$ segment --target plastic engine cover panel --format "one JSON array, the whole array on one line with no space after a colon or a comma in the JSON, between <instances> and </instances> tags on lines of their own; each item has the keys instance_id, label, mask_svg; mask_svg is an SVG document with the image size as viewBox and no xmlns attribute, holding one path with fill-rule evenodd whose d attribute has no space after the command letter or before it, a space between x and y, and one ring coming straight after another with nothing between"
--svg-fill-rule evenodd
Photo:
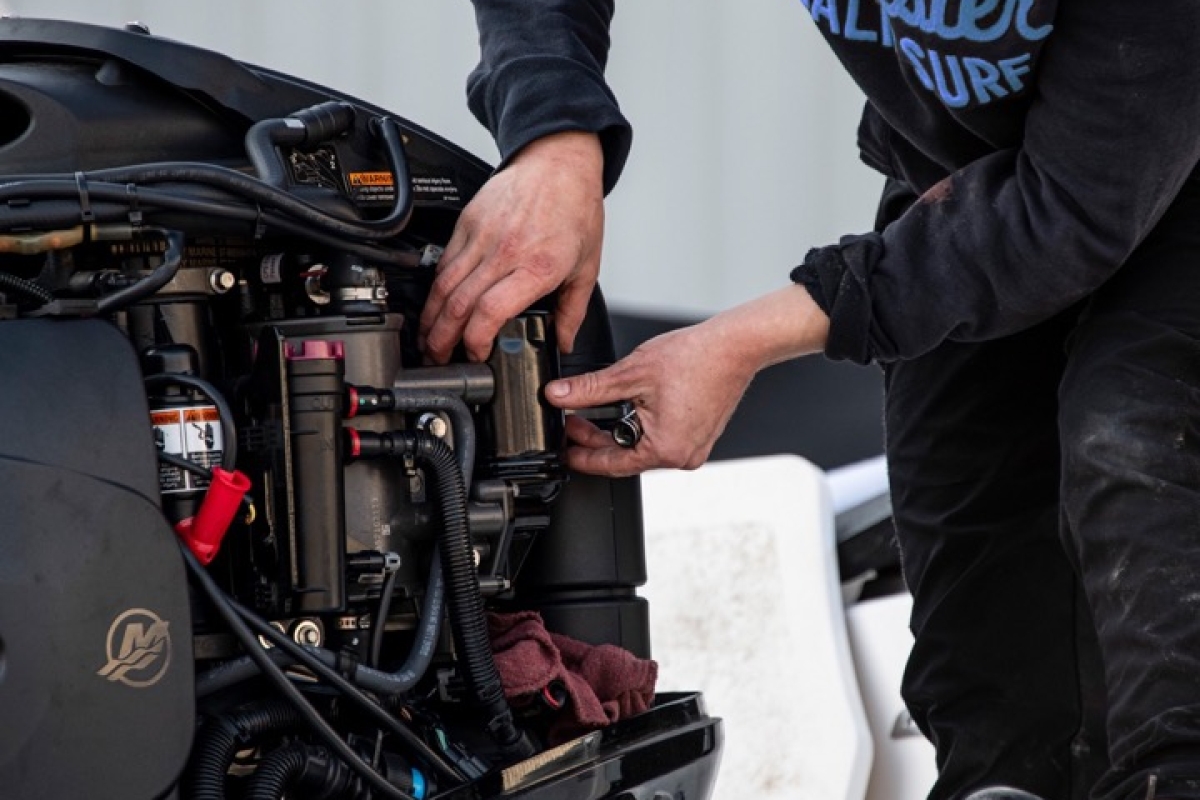
<instances>
[{"instance_id":1,"label":"plastic engine cover panel","mask_svg":"<svg viewBox=\"0 0 1200 800\"><path fill-rule=\"evenodd\" d=\"M97 800L149 800L168 794L186 762L194 721L190 614L186 578L175 537L153 500L154 461L140 377L131 349L122 337L103 323L9 322L0 327L0 496L0 710L0 793L10 800L81 797ZM68 455L64 446L72 441L79 445Z\"/></svg>"}]
</instances>

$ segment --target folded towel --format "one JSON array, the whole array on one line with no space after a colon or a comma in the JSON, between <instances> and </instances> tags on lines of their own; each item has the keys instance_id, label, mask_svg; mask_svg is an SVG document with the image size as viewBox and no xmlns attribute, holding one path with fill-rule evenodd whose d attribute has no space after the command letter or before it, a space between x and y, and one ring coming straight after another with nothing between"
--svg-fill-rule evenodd
<instances>
[{"instance_id":1,"label":"folded towel","mask_svg":"<svg viewBox=\"0 0 1200 800\"><path fill-rule=\"evenodd\" d=\"M526 707L541 697L551 709L561 707L561 712L550 727L551 745L644 711L652 705L658 666L653 660L641 659L624 649L611 645L591 645L547 630L538 612L526 611L507 614L488 613L489 633L505 695L516 708ZM565 691L565 701L555 693L559 687Z\"/></svg>"}]
</instances>

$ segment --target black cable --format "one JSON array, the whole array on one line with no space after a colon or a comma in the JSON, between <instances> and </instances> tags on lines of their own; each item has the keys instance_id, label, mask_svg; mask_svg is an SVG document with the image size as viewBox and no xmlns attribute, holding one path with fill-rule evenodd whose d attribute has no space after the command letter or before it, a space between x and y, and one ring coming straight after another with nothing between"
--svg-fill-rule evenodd
<instances>
[{"instance_id":1,"label":"black cable","mask_svg":"<svg viewBox=\"0 0 1200 800\"><path fill-rule=\"evenodd\" d=\"M336 217L282 190L268 187L255 179L230 169L214 165L181 163L164 165L165 169L158 169L156 165L102 171L115 173L116 182L89 173L88 198L117 202L129 199L127 187L132 183L192 183L226 190L255 204L269 207L290 215L299 221L345 237L375 240L393 239L400 231L377 231ZM0 184L0 203L47 198L78 198L78 184L73 177L47 177L38 179ZM167 206L175 192L138 186L138 199L145 204Z\"/></svg>"},{"instance_id":2,"label":"black cable","mask_svg":"<svg viewBox=\"0 0 1200 800\"><path fill-rule=\"evenodd\" d=\"M121 200L129 184L180 183L196 183L228 191L262 205L272 207L308 224L353 239L382 240L395 238L404 230L411 216L412 204L411 183L402 147L402 137L394 120L380 117L374 126L385 145L385 151L394 175L395 202L387 215L379 220L350 220L335 216L287 191L233 169L212 164L189 162L166 162L105 169L81 173L88 182L88 197L103 200ZM0 182L0 202L42 196L79 197L78 180L74 175L43 175L39 176L16 176ZM151 203L161 191L139 188L138 197Z\"/></svg>"},{"instance_id":3,"label":"black cable","mask_svg":"<svg viewBox=\"0 0 1200 800\"><path fill-rule=\"evenodd\" d=\"M265 677L296 709L300 716L329 747L340 758L386 800L415 800L411 796L397 789L379 774L351 748L309 702L281 669L271 661L243 618L242 614L216 584L186 546L179 543L187 569L193 580L203 591L213 606L251 657L257 661ZM282 636L277 630L263 623L267 629Z\"/></svg>"},{"instance_id":4,"label":"black cable","mask_svg":"<svg viewBox=\"0 0 1200 800\"><path fill-rule=\"evenodd\" d=\"M310 225L263 210L260 206L241 204L233 194L224 202L210 198L195 197L179 191L140 189L138 195L140 209L147 213L154 209L179 212L246 223L251 226L261 223L278 231L351 253L375 262L413 268L419 264L420 256L409 248L369 244L358 237L333 234L316 229ZM78 223L80 212L77 187L73 180L41 178L35 182L0 184L0 229L29 226L30 207L8 208L3 206L6 187L22 187L18 195L28 195L25 199L47 199L54 204L60 216L33 215L38 227L56 227ZM99 222L125 221L128 213L129 199L127 186L102 183L89 184L91 198L110 201L93 207Z\"/></svg>"},{"instance_id":5,"label":"black cable","mask_svg":"<svg viewBox=\"0 0 1200 800\"><path fill-rule=\"evenodd\" d=\"M217 409L222 427L223 443L222 468L231 472L236 468L237 454L237 434L232 409L218 390L210 383L196 376L179 373L160 373L144 377L144 382L147 388L167 386L183 386L194 389L207 397Z\"/></svg>"},{"instance_id":6,"label":"black cable","mask_svg":"<svg viewBox=\"0 0 1200 800\"><path fill-rule=\"evenodd\" d=\"M296 661L316 674L354 702L417 753L442 778L451 783L465 782L466 778L457 768L447 762L434 750L401 722L351 684L347 679L334 669L328 666L316 655L295 642L234 600L228 599L228 604L248 627L271 642L275 647L286 650ZM254 659L262 670L264 661L269 662L272 669L279 669L270 658L264 655L263 660Z\"/></svg>"},{"instance_id":7,"label":"black cable","mask_svg":"<svg viewBox=\"0 0 1200 800\"><path fill-rule=\"evenodd\" d=\"M210 482L214 479L211 470L179 455L158 450L157 455L158 460L164 463L189 472ZM249 509L255 503L252 494L247 493L243 496L241 504L243 508Z\"/></svg>"},{"instance_id":8,"label":"black cable","mask_svg":"<svg viewBox=\"0 0 1200 800\"><path fill-rule=\"evenodd\" d=\"M122 309L152 295L172 280L181 266L184 254L185 239L182 232L157 228L144 229L165 236L169 246L163 257L163 262L148 275L132 285L103 296L96 302L96 311L100 314L108 314Z\"/></svg>"},{"instance_id":9,"label":"black cable","mask_svg":"<svg viewBox=\"0 0 1200 800\"><path fill-rule=\"evenodd\" d=\"M440 548L435 548L431 563L424 599L424 604L410 652L402 666L394 672L384 672L362 665L349 677L353 683L363 689L381 695L398 696L414 688L427 671L436 652L445 608L445 580L441 564ZM257 675L259 671L258 664L247 655L208 669L196 676L195 686L197 697L206 697ZM336 667L340 661L338 655L332 651L316 648L305 648L307 652L320 659L326 666ZM282 666L291 666L296 660L285 650L275 648L268 652L274 662Z\"/></svg>"},{"instance_id":10,"label":"black cable","mask_svg":"<svg viewBox=\"0 0 1200 800\"><path fill-rule=\"evenodd\" d=\"M202 466L179 455L158 450L157 457L159 461L186 471L205 479L211 481L213 476L211 470Z\"/></svg>"},{"instance_id":11,"label":"black cable","mask_svg":"<svg viewBox=\"0 0 1200 800\"><path fill-rule=\"evenodd\" d=\"M300 237L362 257L370 261L402 267L419 267L421 257L419 253L408 247L375 245L333 236L306 227L300 223L291 221L265 212L262 217L269 225L283 232Z\"/></svg>"},{"instance_id":12,"label":"black cable","mask_svg":"<svg viewBox=\"0 0 1200 800\"><path fill-rule=\"evenodd\" d=\"M370 642L368 653L367 665L372 668L378 668L379 664L386 623L390 610L391 601L393 596L398 578L398 570L394 570L389 573L382 586L378 603L372 623Z\"/></svg>"}]
</instances>

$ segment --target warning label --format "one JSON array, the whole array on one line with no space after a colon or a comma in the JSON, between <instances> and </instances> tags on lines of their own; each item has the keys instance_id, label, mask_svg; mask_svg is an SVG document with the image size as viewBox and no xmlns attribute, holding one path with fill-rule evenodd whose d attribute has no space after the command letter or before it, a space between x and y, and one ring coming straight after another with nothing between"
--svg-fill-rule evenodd
<instances>
[{"instance_id":1,"label":"warning label","mask_svg":"<svg viewBox=\"0 0 1200 800\"><path fill-rule=\"evenodd\" d=\"M394 181L393 174L389 172L358 172L349 174L349 182L352 187L377 187L381 186L390 187L394 187Z\"/></svg>"},{"instance_id":2,"label":"warning label","mask_svg":"<svg viewBox=\"0 0 1200 800\"><path fill-rule=\"evenodd\" d=\"M215 406L195 406L176 409L152 411L151 419L155 444L160 451L180 457L207 469L219 465L223 456L224 443L219 413ZM159 467L160 490L165 494L184 492L206 488L210 482L201 476L171 464L160 462Z\"/></svg>"},{"instance_id":3,"label":"warning label","mask_svg":"<svg viewBox=\"0 0 1200 800\"><path fill-rule=\"evenodd\" d=\"M395 186L393 173L385 171L351 172L347 177L351 192L354 200L378 203L386 201L393 202L395 195ZM426 203L442 203L457 204L461 200L458 185L450 178L438 176L413 176L411 181L412 191Z\"/></svg>"},{"instance_id":4,"label":"warning label","mask_svg":"<svg viewBox=\"0 0 1200 800\"><path fill-rule=\"evenodd\" d=\"M358 202L373 203L394 203L395 195L394 178L392 172L380 171L369 172L353 172L348 174L348 181L353 199Z\"/></svg>"},{"instance_id":5,"label":"warning label","mask_svg":"<svg viewBox=\"0 0 1200 800\"><path fill-rule=\"evenodd\" d=\"M427 196L427 199L447 203L458 203L460 198L458 187L451 179L444 177L413 177L413 189L416 194Z\"/></svg>"}]
</instances>

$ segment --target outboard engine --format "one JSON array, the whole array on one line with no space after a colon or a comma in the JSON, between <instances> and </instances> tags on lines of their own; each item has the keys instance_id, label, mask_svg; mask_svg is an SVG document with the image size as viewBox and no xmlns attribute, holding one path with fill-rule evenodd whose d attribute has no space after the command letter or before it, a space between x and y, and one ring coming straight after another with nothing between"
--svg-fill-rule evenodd
<instances>
[{"instance_id":1,"label":"outboard engine","mask_svg":"<svg viewBox=\"0 0 1200 800\"><path fill-rule=\"evenodd\" d=\"M550 305L533 307L503 328L488 362L426 366L416 343L416 326L441 252L462 209L491 173L487 164L403 118L329 89L131 28L113 29L59 21L0 19L0 586L0 787L7 798L516 798L706 798L720 754L720 728L696 694L655 694L646 604L636 594L646 579L638 482L569 475L561 459L563 418L540 397L547 380L610 364L614 347L598 292L572 357L559 359ZM620 409L597 409L595 418L619 420Z\"/></svg>"}]
</instances>

